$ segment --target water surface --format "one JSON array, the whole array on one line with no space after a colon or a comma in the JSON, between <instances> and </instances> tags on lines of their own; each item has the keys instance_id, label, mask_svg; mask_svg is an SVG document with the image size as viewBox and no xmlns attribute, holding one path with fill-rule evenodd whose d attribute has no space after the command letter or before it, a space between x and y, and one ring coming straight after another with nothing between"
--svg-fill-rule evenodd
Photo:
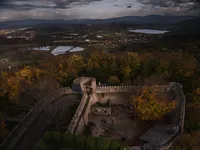
<instances>
[{"instance_id":1,"label":"water surface","mask_svg":"<svg viewBox=\"0 0 200 150\"><path fill-rule=\"evenodd\" d=\"M137 29L135 30L127 30L130 32L138 33L151 34L164 34L170 31L160 30L146 29Z\"/></svg>"}]
</instances>

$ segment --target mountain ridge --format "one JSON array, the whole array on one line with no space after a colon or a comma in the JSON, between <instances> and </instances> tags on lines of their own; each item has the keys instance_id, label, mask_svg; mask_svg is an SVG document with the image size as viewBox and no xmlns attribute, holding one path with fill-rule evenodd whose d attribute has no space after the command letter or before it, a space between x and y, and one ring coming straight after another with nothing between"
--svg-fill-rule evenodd
<instances>
[{"instance_id":1,"label":"mountain ridge","mask_svg":"<svg viewBox=\"0 0 200 150\"><path fill-rule=\"evenodd\" d=\"M175 23L191 19L198 18L194 16L168 16L154 15L150 15L148 16L127 16L114 18L104 19L77 19L65 20L61 19L55 20L35 19L28 19L12 21L0 22L0 28L13 28L20 27L35 26L47 24L53 24L53 25L63 24L67 25L68 24L109 24L113 23L128 24L138 24L136 25L143 24L175 24Z\"/></svg>"}]
</instances>

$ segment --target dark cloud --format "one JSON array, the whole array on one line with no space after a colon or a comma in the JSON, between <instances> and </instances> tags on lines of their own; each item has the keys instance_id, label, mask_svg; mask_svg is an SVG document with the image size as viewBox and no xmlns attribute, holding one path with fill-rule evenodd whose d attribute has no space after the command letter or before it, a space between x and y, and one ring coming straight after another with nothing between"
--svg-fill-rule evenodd
<instances>
[{"instance_id":1,"label":"dark cloud","mask_svg":"<svg viewBox=\"0 0 200 150\"><path fill-rule=\"evenodd\" d=\"M0 8L3 9L8 9L21 10L19 9L25 10L37 8L59 8L64 9L62 8L67 8L71 7L69 5L75 2L77 6L78 5L88 4L95 1L102 1L100 0L0 0ZM50 3L54 4L53 6L49 6L48 3ZM38 5L34 5L38 3ZM26 4L23 4L24 3Z\"/></svg>"},{"instance_id":2,"label":"dark cloud","mask_svg":"<svg viewBox=\"0 0 200 150\"><path fill-rule=\"evenodd\" d=\"M169 8L176 8L178 9L188 11L183 13L186 15L189 14L189 15L193 14L195 15L199 15L200 13L200 0L139 0L137 1L145 5L146 5L152 9L156 8L154 7Z\"/></svg>"},{"instance_id":3,"label":"dark cloud","mask_svg":"<svg viewBox=\"0 0 200 150\"><path fill-rule=\"evenodd\" d=\"M166 7L172 7L181 6L185 4L186 6L187 4L190 5L192 3L194 3L194 5L198 5L199 2L200 4L200 0L138 0L140 3L147 4L155 6Z\"/></svg>"},{"instance_id":4,"label":"dark cloud","mask_svg":"<svg viewBox=\"0 0 200 150\"><path fill-rule=\"evenodd\" d=\"M170 15L200 15L200 0L0 0L0 19L10 19L10 20L18 18L47 18L53 19L84 18L103 18L132 15L138 15L140 16L153 14Z\"/></svg>"}]
</instances>

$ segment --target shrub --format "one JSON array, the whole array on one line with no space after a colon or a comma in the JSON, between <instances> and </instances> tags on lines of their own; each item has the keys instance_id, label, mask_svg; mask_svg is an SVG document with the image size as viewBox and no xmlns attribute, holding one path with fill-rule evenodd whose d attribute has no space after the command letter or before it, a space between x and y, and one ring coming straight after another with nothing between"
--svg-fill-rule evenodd
<instances>
[{"instance_id":1,"label":"shrub","mask_svg":"<svg viewBox=\"0 0 200 150\"><path fill-rule=\"evenodd\" d=\"M119 149L121 145L118 141L112 140L110 148L111 150L115 150Z\"/></svg>"},{"instance_id":2,"label":"shrub","mask_svg":"<svg viewBox=\"0 0 200 150\"><path fill-rule=\"evenodd\" d=\"M41 140L36 144L35 149L36 150L53 150L52 147L43 140Z\"/></svg>"},{"instance_id":3,"label":"shrub","mask_svg":"<svg viewBox=\"0 0 200 150\"><path fill-rule=\"evenodd\" d=\"M85 137L82 135L76 135L75 138L75 145L76 149L81 150L85 149L86 146L85 141Z\"/></svg>"},{"instance_id":4,"label":"shrub","mask_svg":"<svg viewBox=\"0 0 200 150\"><path fill-rule=\"evenodd\" d=\"M98 150L109 150L109 148L111 144L111 140L108 139L103 137L99 137L97 140L97 146Z\"/></svg>"},{"instance_id":5,"label":"shrub","mask_svg":"<svg viewBox=\"0 0 200 150\"><path fill-rule=\"evenodd\" d=\"M63 134L63 143L64 147L71 148L73 148L75 146L74 139L74 135L72 134Z\"/></svg>"},{"instance_id":6,"label":"shrub","mask_svg":"<svg viewBox=\"0 0 200 150\"><path fill-rule=\"evenodd\" d=\"M104 137L93 137L91 136L87 137L87 138L82 135L64 134L57 132L46 132L43 137L36 145L35 150L49 150L64 149L69 148L67 149L80 150L129 150L126 145L124 143L113 140L108 139ZM126 148L128 149L123 149Z\"/></svg>"},{"instance_id":7,"label":"shrub","mask_svg":"<svg viewBox=\"0 0 200 150\"><path fill-rule=\"evenodd\" d=\"M43 137L43 140L47 143L51 143L53 140L53 133L51 132L46 132Z\"/></svg>"},{"instance_id":8,"label":"shrub","mask_svg":"<svg viewBox=\"0 0 200 150\"><path fill-rule=\"evenodd\" d=\"M88 150L96 150L97 145L96 144L96 137L89 136L86 140L86 145Z\"/></svg>"},{"instance_id":9,"label":"shrub","mask_svg":"<svg viewBox=\"0 0 200 150\"><path fill-rule=\"evenodd\" d=\"M63 143L62 138L62 133L58 132L53 132L52 135L53 140L52 143L51 143L53 147L59 147L59 149L62 145L62 141Z\"/></svg>"}]
</instances>

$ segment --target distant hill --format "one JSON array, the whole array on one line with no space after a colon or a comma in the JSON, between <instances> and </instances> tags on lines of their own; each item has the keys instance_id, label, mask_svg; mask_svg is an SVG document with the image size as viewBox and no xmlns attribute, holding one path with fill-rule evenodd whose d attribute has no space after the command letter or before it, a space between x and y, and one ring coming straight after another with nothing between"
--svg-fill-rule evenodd
<instances>
[{"instance_id":1,"label":"distant hill","mask_svg":"<svg viewBox=\"0 0 200 150\"><path fill-rule=\"evenodd\" d=\"M190 19L189 20L181 21L175 24L173 24L171 29L173 30L173 33L188 34L200 34L200 17L196 18Z\"/></svg>"},{"instance_id":2,"label":"distant hill","mask_svg":"<svg viewBox=\"0 0 200 150\"><path fill-rule=\"evenodd\" d=\"M66 20L49 20L35 19L31 19L15 21L0 22L0 28L15 28L31 26L53 25L58 25L77 24L92 24L90 25L97 24L115 24L113 23L120 24L138 24L136 25L143 24L159 24L161 25L174 24L181 21L192 19L195 17L191 16L166 16L154 15L150 15L148 16L141 17L139 16L128 16L116 18L104 19L84 19Z\"/></svg>"}]
</instances>

